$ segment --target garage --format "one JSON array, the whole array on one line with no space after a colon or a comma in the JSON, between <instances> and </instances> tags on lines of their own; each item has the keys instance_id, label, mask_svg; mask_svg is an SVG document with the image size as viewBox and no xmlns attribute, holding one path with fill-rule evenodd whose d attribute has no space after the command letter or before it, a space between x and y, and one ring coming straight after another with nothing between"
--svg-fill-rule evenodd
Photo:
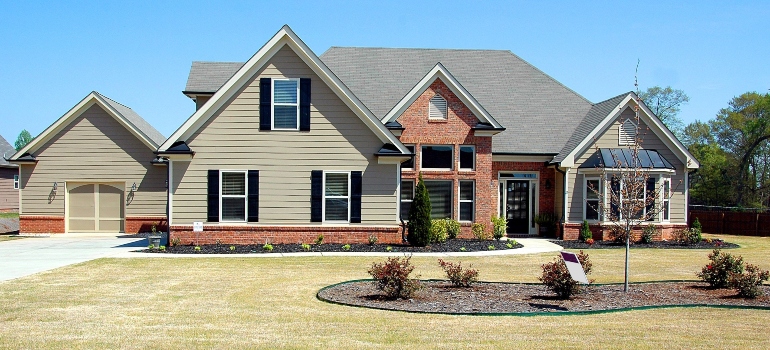
<instances>
[{"instance_id":1,"label":"garage","mask_svg":"<svg viewBox=\"0 0 770 350\"><path fill-rule=\"evenodd\" d=\"M115 233L124 231L124 183L68 183L67 232L104 232Z\"/></svg>"}]
</instances>

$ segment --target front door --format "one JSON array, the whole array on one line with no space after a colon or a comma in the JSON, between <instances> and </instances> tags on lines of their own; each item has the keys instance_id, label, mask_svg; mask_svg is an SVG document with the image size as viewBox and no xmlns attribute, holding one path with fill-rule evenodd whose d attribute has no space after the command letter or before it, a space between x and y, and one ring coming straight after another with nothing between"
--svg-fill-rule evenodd
<instances>
[{"instance_id":1,"label":"front door","mask_svg":"<svg viewBox=\"0 0 770 350\"><path fill-rule=\"evenodd\" d=\"M512 234L530 234L529 226L530 200L529 194L530 180L506 180L506 207L507 233Z\"/></svg>"}]
</instances>

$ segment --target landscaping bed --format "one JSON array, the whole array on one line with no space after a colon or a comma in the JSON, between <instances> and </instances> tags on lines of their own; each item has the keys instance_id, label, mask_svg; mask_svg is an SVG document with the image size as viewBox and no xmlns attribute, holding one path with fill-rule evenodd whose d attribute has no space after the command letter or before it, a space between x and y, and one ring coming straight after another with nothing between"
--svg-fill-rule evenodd
<instances>
[{"instance_id":1,"label":"landscaping bed","mask_svg":"<svg viewBox=\"0 0 770 350\"><path fill-rule=\"evenodd\" d=\"M737 244L726 242L720 239L714 239L712 240L703 240L697 243L693 243L672 241L656 241L649 243L633 242L629 245L631 249L640 248L675 249L708 249L721 248L719 249L739 248ZM606 249L625 248L625 243L621 243L613 241L594 241L593 245L583 241L573 240L551 240L552 243L559 245L567 249Z\"/></svg>"},{"instance_id":2,"label":"landscaping bed","mask_svg":"<svg viewBox=\"0 0 770 350\"><path fill-rule=\"evenodd\" d=\"M302 244L272 244L272 250L265 249L263 244L244 245L213 244L207 245L180 245L168 247L164 250L156 249L145 249L139 251L152 253L203 254L222 254L277 253L316 252L401 252L405 253L426 252L466 252L496 250L517 249L523 246L513 240L484 240L450 239L443 243L436 243L423 247L417 247L406 245L366 244L349 244L349 249L344 249L345 244L312 244L307 247L303 248Z\"/></svg>"},{"instance_id":3,"label":"landscaping bed","mask_svg":"<svg viewBox=\"0 0 770 350\"><path fill-rule=\"evenodd\" d=\"M647 307L698 305L770 308L770 285L761 286L764 295L754 299L736 298L736 291L729 289L709 289L707 283L697 282L657 282L632 284L628 293L624 293L622 284L591 285L585 288L585 292L566 300L560 300L542 284L531 284L480 282L470 287L455 287L448 281L422 281L423 288L411 299L387 299L371 280L346 282L325 288L318 292L317 297L322 300L334 303L380 309L427 313L472 314L543 313L588 312Z\"/></svg>"}]
</instances>

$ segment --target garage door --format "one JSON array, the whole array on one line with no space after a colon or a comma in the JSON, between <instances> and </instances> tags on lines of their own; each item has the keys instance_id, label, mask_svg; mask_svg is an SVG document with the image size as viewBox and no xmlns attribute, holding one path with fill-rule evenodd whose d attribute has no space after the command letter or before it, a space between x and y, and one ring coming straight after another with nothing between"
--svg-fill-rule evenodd
<instances>
[{"instance_id":1,"label":"garage door","mask_svg":"<svg viewBox=\"0 0 770 350\"><path fill-rule=\"evenodd\" d=\"M74 184L69 188L68 197L68 232L122 232L124 228L124 184L116 183L114 184Z\"/></svg>"}]
</instances>

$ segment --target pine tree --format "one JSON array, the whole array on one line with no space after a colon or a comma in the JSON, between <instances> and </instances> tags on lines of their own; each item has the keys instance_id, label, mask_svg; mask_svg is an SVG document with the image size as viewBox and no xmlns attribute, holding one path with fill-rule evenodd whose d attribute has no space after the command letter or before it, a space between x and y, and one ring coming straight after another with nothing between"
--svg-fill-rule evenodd
<instances>
[{"instance_id":1,"label":"pine tree","mask_svg":"<svg viewBox=\"0 0 770 350\"><path fill-rule=\"evenodd\" d=\"M415 246L425 246L430 243L431 219L431 205L428 191L420 174L418 182L416 186L413 201L409 212L408 235L408 241Z\"/></svg>"}]
</instances>

